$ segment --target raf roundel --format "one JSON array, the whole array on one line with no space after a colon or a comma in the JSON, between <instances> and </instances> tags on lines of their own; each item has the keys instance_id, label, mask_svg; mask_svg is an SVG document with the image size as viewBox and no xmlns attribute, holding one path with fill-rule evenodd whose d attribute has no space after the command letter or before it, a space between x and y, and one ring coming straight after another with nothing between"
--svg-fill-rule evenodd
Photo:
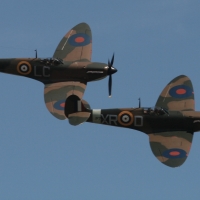
<instances>
[{"instance_id":1,"label":"raf roundel","mask_svg":"<svg viewBox=\"0 0 200 200\"><path fill-rule=\"evenodd\" d=\"M78 33L73 35L68 39L68 43L72 46L78 47L85 46L91 43L91 40L90 36L86 35L88 34L82 33Z\"/></svg>"},{"instance_id":2,"label":"raf roundel","mask_svg":"<svg viewBox=\"0 0 200 200\"><path fill-rule=\"evenodd\" d=\"M187 156L187 152L182 149L179 149L175 148L173 149L169 149L165 151L164 151L162 155L167 158L173 158L171 159L176 158L186 158Z\"/></svg>"},{"instance_id":3,"label":"raf roundel","mask_svg":"<svg viewBox=\"0 0 200 200\"><path fill-rule=\"evenodd\" d=\"M189 86L185 85L180 85L172 87L169 91L170 96L172 96L174 98L187 98L192 96L193 95L193 91Z\"/></svg>"},{"instance_id":4,"label":"raf roundel","mask_svg":"<svg viewBox=\"0 0 200 200\"><path fill-rule=\"evenodd\" d=\"M61 100L54 103L54 108L58 110L64 110L65 104L65 100Z\"/></svg>"},{"instance_id":5,"label":"raf roundel","mask_svg":"<svg viewBox=\"0 0 200 200\"><path fill-rule=\"evenodd\" d=\"M126 123L130 121L130 119L129 115L125 114L121 117L121 118L124 123Z\"/></svg>"},{"instance_id":6,"label":"raf roundel","mask_svg":"<svg viewBox=\"0 0 200 200\"><path fill-rule=\"evenodd\" d=\"M119 113L118 118L118 122L123 126L130 126L133 122L133 116L131 112L127 111L123 111Z\"/></svg>"},{"instance_id":7,"label":"raf roundel","mask_svg":"<svg viewBox=\"0 0 200 200\"><path fill-rule=\"evenodd\" d=\"M22 74L23 75L27 75L31 73L32 69L30 63L29 63L25 61L22 61L18 63L17 68L18 73Z\"/></svg>"}]
</instances>

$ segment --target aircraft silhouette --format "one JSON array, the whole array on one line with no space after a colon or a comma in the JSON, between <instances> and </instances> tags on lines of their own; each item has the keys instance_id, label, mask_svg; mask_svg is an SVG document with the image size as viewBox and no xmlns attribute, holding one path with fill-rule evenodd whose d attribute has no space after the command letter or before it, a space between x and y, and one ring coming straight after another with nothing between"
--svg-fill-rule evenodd
<instances>
[{"instance_id":1,"label":"aircraft silhouette","mask_svg":"<svg viewBox=\"0 0 200 200\"><path fill-rule=\"evenodd\" d=\"M40 58L37 58L37 50L35 58L20 58L4 59L0 59L0 72L22 76L34 79L41 82L45 84L44 93L44 97L46 106L50 113L55 117L59 119L66 119L64 112L65 101L67 97L73 94L78 96L81 100L83 95L86 88L87 82L99 80L109 76L108 89L109 87L109 96L111 96L112 79L111 75L118 71L113 67L114 57L114 53L110 63L108 59L108 64L96 62L91 62L92 44L92 35L91 30L88 24L84 23L80 23L71 29L62 39L58 45L52 58L48 58L44 59Z\"/></svg>"},{"instance_id":2,"label":"aircraft silhouette","mask_svg":"<svg viewBox=\"0 0 200 200\"><path fill-rule=\"evenodd\" d=\"M194 132L200 131L200 112L194 110L194 96L193 87L191 81L187 76L181 75L170 81L161 93L156 103L154 108L148 108L144 107L132 108L102 109L90 109L89 104L85 101L80 99L78 96L74 95L69 96L66 101L65 114L68 118L70 124L77 125L83 122L88 122L113 126L138 130L148 135L151 149L153 153L159 161L168 166L173 167L177 167L183 164L189 153Z\"/></svg>"}]
</instances>

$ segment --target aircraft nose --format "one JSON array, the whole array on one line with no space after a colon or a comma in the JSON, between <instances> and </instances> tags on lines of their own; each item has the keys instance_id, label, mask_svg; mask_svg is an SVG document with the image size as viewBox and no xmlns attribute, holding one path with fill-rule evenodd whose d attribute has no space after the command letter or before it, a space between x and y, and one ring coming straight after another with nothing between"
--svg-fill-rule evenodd
<instances>
[{"instance_id":1,"label":"aircraft nose","mask_svg":"<svg viewBox=\"0 0 200 200\"><path fill-rule=\"evenodd\" d=\"M116 68L112 67L110 69L108 68L107 74L110 75L116 73L118 70Z\"/></svg>"}]
</instances>

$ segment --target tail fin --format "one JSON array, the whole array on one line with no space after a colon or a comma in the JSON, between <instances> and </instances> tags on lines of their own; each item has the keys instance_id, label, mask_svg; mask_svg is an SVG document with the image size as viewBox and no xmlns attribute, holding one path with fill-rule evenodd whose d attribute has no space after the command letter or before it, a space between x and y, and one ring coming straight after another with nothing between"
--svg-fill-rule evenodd
<instances>
[{"instance_id":1,"label":"tail fin","mask_svg":"<svg viewBox=\"0 0 200 200\"><path fill-rule=\"evenodd\" d=\"M171 80L163 90L160 95L156 103L156 106L159 107L165 108L169 110L184 111L192 111L195 109L194 106L194 95L192 83L190 79L187 76L181 75Z\"/></svg>"},{"instance_id":2,"label":"tail fin","mask_svg":"<svg viewBox=\"0 0 200 200\"><path fill-rule=\"evenodd\" d=\"M68 119L70 124L75 126L80 124L84 122L89 118L91 113L90 111L90 107L88 103L84 100L80 100L80 98L79 97L75 95L71 95L66 99L65 106L65 114Z\"/></svg>"}]
</instances>

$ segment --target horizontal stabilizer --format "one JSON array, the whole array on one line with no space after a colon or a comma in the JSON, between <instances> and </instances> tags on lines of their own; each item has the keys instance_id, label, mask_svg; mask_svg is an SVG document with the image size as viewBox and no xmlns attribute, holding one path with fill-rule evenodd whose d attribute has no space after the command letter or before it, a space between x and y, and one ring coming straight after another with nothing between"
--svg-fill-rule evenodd
<instances>
[{"instance_id":1,"label":"horizontal stabilizer","mask_svg":"<svg viewBox=\"0 0 200 200\"><path fill-rule=\"evenodd\" d=\"M76 113L75 113L68 115L68 119L70 124L75 126L80 124L86 121L88 121L86 120L90 117L90 113L88 112L78 112Z\"/></svg>"},{"instance_id":2,"label":"horizontal stabilizer","mask_svg":"<svg viewBox=\"0 0 200 200\"><path fill-rule=\"evenodd\" d=\"M65 114L68 119L70 124L76 126L74 125L78 125L84 122L89 118L91 113L90 111L90 107L88 103L84 100L80 100L80 98L79 97L75 95L71 95L66 99L65 106Z\"/></svg>"}]
</instances>

